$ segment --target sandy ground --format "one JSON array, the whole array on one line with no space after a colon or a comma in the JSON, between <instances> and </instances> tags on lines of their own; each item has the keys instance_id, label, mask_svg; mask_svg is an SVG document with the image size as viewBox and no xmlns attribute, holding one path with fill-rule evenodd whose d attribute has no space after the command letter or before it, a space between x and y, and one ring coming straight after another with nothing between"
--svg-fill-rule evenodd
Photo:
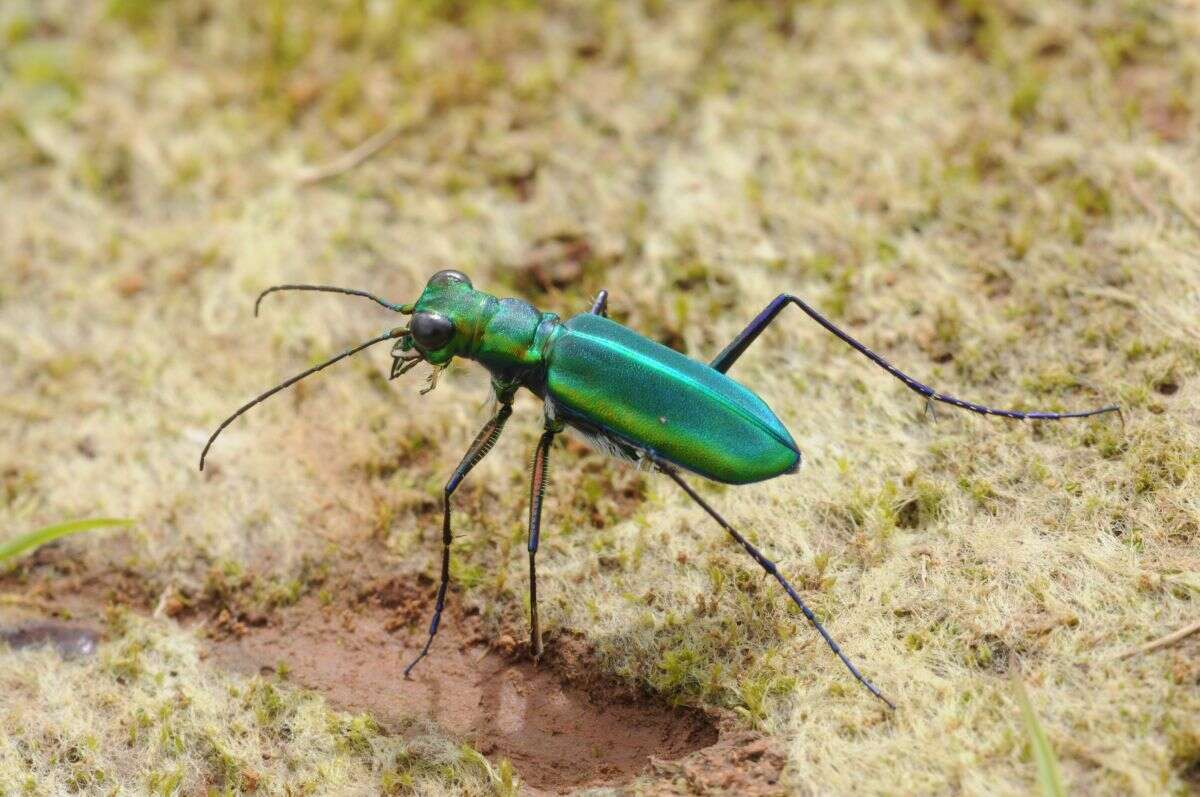
<instances>
[{"instance_id":1,"label":"sandy ground","mask_svg":"<svg viewBox=\"0 0 1200 797\"><path fill-rule=\"evenodd\" d=\"M0 794L293 794L732 793L1029 793L1037 779L1013 684L1024 683L1073 794L1157 794L1200 789L1200 636L1121 659L1121 654L1200 620L1200 414L1195 389L1200 353L1199 17L1190 3L930 3L320 2L7 0L0 20L0 537L77 516L132 516L133 529L67 539L0 573L3 630L62 622L97 633L96 649L67 659L18 635L0 658ZM699 359L709 359L780 290L800 294L915 377L966 399L1017 409L1080 409L1118 401L1125 416L1027 424L937 410L792 310L731 371L783 417L806 455L800 475L744 488L703 487L704 495L780 564L857 664L900 705L892 714L855 684L784 596L670 481L605 460L575 442L557 446L539 557L541 613L550 651L537 668L525 660L527 463L541 426L538 402L526 395L500 443L458 493L449 626L412 684L397 673L427 627L440 545L438 492L488 413L486 375L456 364L424 398L422 369L389 384L386 351L369 351L265 403L225 432L202 475L195 462L208 432L244 399L396 322L386 311L347 297L276 295L252 318L253 296L275 282L331 282L410 302L436 269L464 269L479 287L573 315L606 287L614 318Z\"/></svg>"}]
</instances>

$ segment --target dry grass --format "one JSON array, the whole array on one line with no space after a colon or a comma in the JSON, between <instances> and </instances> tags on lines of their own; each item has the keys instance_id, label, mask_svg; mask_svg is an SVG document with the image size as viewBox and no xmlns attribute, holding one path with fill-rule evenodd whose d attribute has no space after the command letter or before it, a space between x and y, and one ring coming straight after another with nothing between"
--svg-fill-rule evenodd
<instances>
[{"instance_id":1,"label":"dry grass","mask_svg":"<svg viewBox=\"0 0 1200 797\"><path fill-rule=\"evenodd\" d=\"M954 394L1007 407L1081 408L1117 399L1128 417L1029 426L941 411L932 423L915 396L795 313L771 331L734 370L784 417L807 456L801 476L710 496L792 575L853 657L902 707L891 716L854 684L784 599L669 483L560 447L540 557L544 624L586 632L612 670L684 702L727 706L786 742L796 791L1027 793L1037 780L1010 680L1019 671L1072 793L1183 793L1200 783L1198 640L1118 662L1118 653L1195 621L1199 566L1200 182L1196 181L1200 27L1188 3L555 3L546 11L511 2L247 4L229 0L13 2L0 7L0 398L0 527L5 535L77 515L138 517L134 532L65 543L79 569L132 568L154 589L201 590L219 574L251 569L266 602L303 591L313 563L336 563L340 541L374 537L402 568L432 570L437 552L434 494L481 423L487 380L476 368L456 367L421 401L418 378L387 385L385 353L365 355L257 410L218 442L205 478L194 467L205 434L243 398L392 322L383 312L331 297L279 296L252 321L252 295L277 281L333 282L410 300L436 268L461 267L481 285L570 315L606 286L616 318L702 358L712 354L781 289L804 295L916 376ZM240 788L247 767L270 793L381 783L407 760L425 785L488 790L485 773L443 741L408 746L294 688L232 677L198 660L195 636L169 621L122 618L96 662L64 664L45 654L0 655L0 793L126 790ZM523 607L525 466L541 420L526 397L506 436L461 492L455 579L495 622ZM298 177L394 124L403 133L366 164L310 186ZM583 257L556 257L552 238L587 241ZM294 733L259 704L269 687Z\"/></svg>"}]
</instances>

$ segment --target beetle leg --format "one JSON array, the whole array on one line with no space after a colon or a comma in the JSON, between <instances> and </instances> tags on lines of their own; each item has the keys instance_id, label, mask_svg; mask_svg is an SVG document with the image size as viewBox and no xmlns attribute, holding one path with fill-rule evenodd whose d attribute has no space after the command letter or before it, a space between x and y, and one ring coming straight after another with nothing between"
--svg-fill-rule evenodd
<instances>
[{"instance_id":1,"label":"beetle leg","mask_svg":"<svg viewBox=\"0 0 1200 797\"><path fill-rule=\"evenodd\" d=\"M725 373L778 315L787 304L792 303L829 332L850 346L929 401L941 402L980 414L992 415L1021 420L1057 420L1090 416L1110 412L1120 412L1118 405L1110 405L1090 410L1064 413L1039 411L1027 412L993 408L960 399L938 391L920 382L901 371L881 356L839 328L800 298L787 294L780 294L740 333L725 348L709 365L715 370Z\"/></svg>"},{"instance_id":2,"label":"beetle leg","mask_svg":"<svg viewBox=\"0 0 1200 797\"><path fill-rule=\"evenodd\" d=\"M561 425L556 426L547 419L547 426L536 448L533 460L530 493L530 510L528 532L528 542L530 585L531 655L536 659L542 654L542 642L538 617L535 558L538 549L542 508L545 490L548 482L549 454L554 438L561 430Z\"/></svg>"},{"instance_id":3,"label":"beetle leg","mask_svg":"<svg viewBox=\"0 0 1200 797\"><path fill-rule=\"evenodd\" d=\"M590 311L591 314L596 314L607 318L607 304L608 294L607 290L601 290L598 295Z\"/></svg>"},{"instance_id":4,"label":"beetle leg","mask_svg":"<svg viewBox=\"0 0 1200 797\"><path fill-rule=\"evenodd\" d=\"M649 453L649 457L659 469L679 485L689 496L695 502L733 537L758 564L770 575L776 579L833 651L858 681L864 685L866 689L894 710L894 704L877 689L856 667L843 652L813 613L807 606L793 587L779 571L776 565L747 540L698 494L679 474L675 467Z\"/></svg>"},{"instance_id":5,"label":"beetle leg","mask_svg":"<svg viewBox=\"0 0 1200 797\"><path fill-rule=\"evenodd\" d=\"M494 446L512 412L510 396L500 398L502 403L496 415L480 431L445 486L443 492L443 551L440 586L437 593L435 609L426 643L417 657L405 669L404 674L407 679L413 668L428 653L439 626L450 578L450 546L452 541L450 500L452 495L469 472Z\"/></svg>"},{"instance_id":6,"label":"beetle leg","mask_svg":"<svg viewBox=\"0 0 1200 797\"><path fill-rule=\"evenodd\" d=\"M438 383L438 378L441 372L446 369L449 365L434 365L432 370L427 379L426 387L419 391L420 395L426 395L435 389Z\"/></svg>"}]
</instances>

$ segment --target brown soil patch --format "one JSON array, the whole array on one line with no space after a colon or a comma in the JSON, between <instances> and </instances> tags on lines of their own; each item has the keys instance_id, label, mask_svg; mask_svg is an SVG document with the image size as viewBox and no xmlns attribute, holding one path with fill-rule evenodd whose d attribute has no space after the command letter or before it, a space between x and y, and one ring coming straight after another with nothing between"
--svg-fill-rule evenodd
<instances>
[{"instance_id":1,"label":"brown soil patch","mask_svg":"<svg viewBox=\"0 0 1200 797\"><path fill-rule=\"evenodd\" d=\"M583 636L568 632L545 636L545 653L538 664L528 660L524 629L495 637L484 632L482 621L451 595L432 651L406 682L402 671L424 644L436 584L426 575L377 577L376 558L347 551L336 573L323 580L326 595L336 596L327 606L311 593L288 608L252 612L238 605L237 594L218 601L208 594L177 597L123 569L91 571L49 550L32 568L0 577L0 594L20 595L23 611L0 614L0 627L16 635L7 644L55 644L101 619L106 607L118 606L202 624L210 639L209 654L216 665L246 673L272 671L286 663L289 681L322 693L336 708L369 713L391 732L404 734L415 716L431 719L496 762L505 757L515 765L526 795L551 795L599 785L651 795L741 795L767 797L786 793L779 782L786 759L771 739L742 727L729 713L674 707L606 674ZM43 620L46 614L75 618L76 623L64 624Z\"/></svg>"},{"instance_id":2,"label":"brown soil patch","mask_svg":"<svg viewBox=\"0 0 1200 797\"><path fill-rule=\"evenodd\" d=\"M290 680L323 693L336 707L369 712L387 728L402 732L407 717L426 716L493 759L508 758L534 793L558 793L578 787L627 783L649 768L652 761L677 759L718 742L718 731L704 712L667 706L620 686L582 677L578 651L571 637L547 638L547 657L538 665L523 657L524 646L504 636L498 646L487 646L476 617L448 608L431 652L406 681L402 670L416 656L425 640L425 613L432 609L430 587L393 579L360 596L353 606L323 606L310 597L283 611L268 624L248 628L213 643L213 655L220 665L250 673L287 664Z\"/></svg>"},{"instance_id":3,"label":"brown soil patch","mask_svg":"<svg viewBox=\"0 0 1200 797\"><path fill-rule=\"evenodd\" d=\"M648 782L638 793L653 797L671 797L687 795L737 795L741 797L776 797L788 793L779 781L787 758L775 741L756 732L738 728L733 717L725 717L720 724L720 741L677 761L655 761L656 778Z\"/></svg>"}]
</instances>

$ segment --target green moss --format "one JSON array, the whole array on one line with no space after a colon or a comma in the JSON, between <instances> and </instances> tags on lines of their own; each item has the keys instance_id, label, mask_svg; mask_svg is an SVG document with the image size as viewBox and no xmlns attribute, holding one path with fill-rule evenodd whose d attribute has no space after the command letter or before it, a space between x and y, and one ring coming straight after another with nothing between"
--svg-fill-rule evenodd
<instances>
[{"instance_id":1,"label":"green moss","mask_svg":"<svg viewBox=\"0 0 1200 797\"><path fill-rule=\"evenodd\" d=\"M27 13L22 9L14 8L0 20L0 38L6 44L10 46L18 44L30 38L35 30L35 21L32 16Z\"/></svg>"},{"instance_id":2,"label":"green moss","mask_svg":"<svg viewBox=\"0 0 1200 797\"><path fill-rule=\"evenodd\" d=\"M260 678L252 680L246 691L243 700L246 707L254 712L256 720L265 727L272 727L284 709L284 702L279 692L268 682Z\"/></svg>"},{"instance_id":3,"label":"green moss","mask_svg":"<svg viewBox=\"0 0 1200 797\"><path fill-rule=\"evenodd\" d=\"M153 20L157 11L161 7L163 0L108 0L106 13L109 18L120 22L134 29L141 29L147 27Z\"/></svg>"},{"instance_id":4,"label":"green moss","mask_svg":"<svg viewBox=\"0 0 1200 797\"><path fill-rule=\"evenodd\" d=\"M464 555L451 560L452 581L464 590L470 590L484 582L488 571L480 564L469 563Z\"/></svg>"},{"instance_id":5,"label":"green moss","mask_svg":"<svg viewBox=\"0 0 1200 797\"><path fill-rule=\"evenodd\" d=\"M1075 205L1085 216L1106 217L1112 214L1112 200L1108 190L1089 177L1080 177L1075 179L1072 185L1072 189Z\"/></svg>"},{"instance_id":6,"label":"green moss","mask_svg":"<svg viewBox=\"0 0 1200 797\"><path fill-rule=\"evenodd\" d=\"M460 758L464 764L481 772L491 786L496 797L517 797L519 789L519 784L511 763L506 759L502 759L498 766L494 767L482 754L468 745L463 745L460 749Z\"/></svg>"},{"instance_id":7,"label":"green moss","mask_svg":"<svg viewBox=\"0 0 1200 797\"><path fill-rule=\"evenodd\" d=\"M1150 493L1182 484L1191 472L1200 465L1200 452L1178 436L1167 432L1165 428L1157 427L1152 431L1145 431L1131 444L1126 457L1132 473L1132 487L1135 493Z\"/></svg>"},{"instance_id":8,"label":"green moss","mask_svg":"<svg viewBox=\"0 0 1200 797\"><path fill-rule=\"evenodd\" d=\"M1028 123L1034 119L1045 88L1045 79L1043 75L1030 69L1018 79L1009 102L1009 113L1015 120Z\"/></svg>"},{"instance_id":9,"label":"green moss","mask_svg":"<svg viewBox=\"0 0 1200 797\"><path fill-rule=\"evenodd\" d=\"M270 609L294 605L300 599L305 589L305 584L299 577L289 579L271 579L265 583L259 585L254 596L254 602L263 608Z\"/></svg>"},{"instance_id":10,"label":"green moss","mask_svg":"<svg viewBox=\"0 0 1200 797\"><path fill-rule=\"evenodd\" d=\"M980 508L993 508L997 494L993 485L982 479L961 478L958 482L959 489L976 503Z\"/></svg>"},{"instance_id":11,"label":"green moss","mask_svg":"<svg viewBox=\"0 0 1200 797\"><path fill-rule=\"evenodd\" d=\"M241 760L231 748L223 734L216 728L201 735L201 751L206 763L220 788L224 789L231 793L239 788L246 763Z\"/></svg>"},{"instance_id":12,"label":"green moss","mask_svg":"<svg viewBox=\"0 0 1200 797\"><path fill-rule=\"evenodd\" d=\"M949 346L957 343L960 339L962 328L961 310L956 302L940 303L935 311L934 320L934 334L938 341Z\"/></svg>"},{"instance_id":13,"label":"green moss","mask_svg":"<svg viewBox=\"0 0 1200 797\"><path fill-rule=\"evenodd\" d=\"M3 55L4 61L11 71L11 77L15 80L30 86L58 88L75 98L82 92L76 58L76 50L67 42L60 40L38 39L20 43L8 49Z\"/></svg>"},{"instance_id":14,"label":"green moss","mask_svg":"<svg viewBox=\"0 0 1200 797\"><path fill-rule=\"evenodd\" d=\"M826 295L821 299L821 310L832 318L844 318L855 292L857 272L856 268L841 263L833 256L821 254L810 259L801 266L805 272L810 273L826 282L828 286Z\"/></svg>"},{"instance_id":15,"label":"green moss","mask_svg":"<svg viewBox=\"0 0 1200 797\"><path fill-rule=\"evenodd\" d=\"M740 704L734 706L734 710L749 721L755 728L762 728L770 715L770 698L790 694L796 687L796 677L777 674L771 665L769 656L765 664L757 671L743 678L736 689Z\"/></svg>"},{"instance_id":16,"label":"green moss","mask_svg":"<svg viewBox=\"0 0 1200 797\"><path fill-rule=\"evenodd\" d=\"M1022 380L1022 388L1038 395L1061 395L1071 390L1079 385L1079 379L1078 370L1055 364L1055 366L1044 368L1032 377L1027 377Z\"/></svg>"},{"instance_id":17,"label":"green moss","mask_svg":"<svg viewBox=\"0 0 1200 797\"><path fill-rule=\"evenodd\" d=\"M126 640L110 651L104 660L105 667L108 673L120 681L131 683L138 681L148 673L142 655L148 651L150 643L144 639Z\"/></svg>"},{"instance_id":18,"label":"green moss","mask_svg":"<svg viewBox=\"0 0 1200 797\"><path fill-rule=\"evenodd\" d=\"M656 691L678 700L696 697L702 690L702 686L708 682L708 667L704 658L697 650L681 647L664 651L660 657L657 667L658 675L652 682Z\"/></svg>"},{"instance_id":19,"label":"green moss","mask_svg":"<svg viewBox=\"0 0 1200 797\"><path fill-rule=\"evenodd\" d=\"M940 520L944 513L946 495L943 486L938 482L911 475L905 479L905 490L897 494L895 501L894 518L897 526L909 529L923 528Z\"/></svg>"},{"instance_id":20,"label":"green moss","mask_svg":"<svg viewBox=\"0 0 1200 797\"><path fill-rule=\"evenodd\" d=\"M153 794L162 797L173 797L179 793L184 783L185 775L183 768L175 768L167 771L153 770L146 777L146 787Z\"/></svg>"}]
</instances>

